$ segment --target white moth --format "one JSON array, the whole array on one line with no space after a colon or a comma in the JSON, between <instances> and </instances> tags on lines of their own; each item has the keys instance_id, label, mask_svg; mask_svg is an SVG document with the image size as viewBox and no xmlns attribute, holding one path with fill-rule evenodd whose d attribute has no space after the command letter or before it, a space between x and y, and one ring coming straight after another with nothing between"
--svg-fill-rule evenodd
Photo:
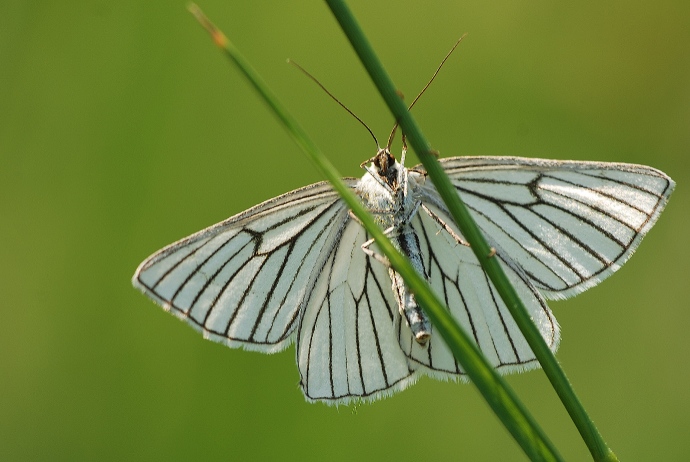
<instances>
[{"instance_id":1,"label":"white moth","mask_svg":"<svg viewBox=\"0 0 690 462\"><path fill-rule=\"evenodd\" d=\"M333 404L382 398L411 385L422 375L455 380L466 376L397 273L388 267L362 226L325 181L279 196L168 246L145 260L133 276L133 284L164 308L202 332L205 338L236 348L272 353L285 349L295 340L301 387L307 400ZM458 157L439 160L462 199L466 203L547 343L555 352L559 342L559 327L545 301L576 295L611 275L628 259L661 214L675 183L660 170L633 164L545 160L511 157ZM427 280L494 367L502 374L539 367L536 359L421 166L407 169L385 149L380 149L362 178L345 180L379 222L393 242Z\"/></svg>"}]
</instances>

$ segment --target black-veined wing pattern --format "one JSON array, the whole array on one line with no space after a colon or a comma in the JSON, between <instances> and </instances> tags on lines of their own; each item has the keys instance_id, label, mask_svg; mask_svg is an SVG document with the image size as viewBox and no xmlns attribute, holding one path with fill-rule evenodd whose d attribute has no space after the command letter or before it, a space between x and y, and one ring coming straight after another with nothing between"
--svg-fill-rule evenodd
<instances>
[{"instance_id":1,"label":"black-veined wing pattern","mask_svg":"<svg viewBox=\"0 0 690 462\"><path fill-rule=\"evenodd\" d=\"M132 283L166 309L202 332L204 337L230 346L271 353L282 350L295 341L300 385L307 399L334 404L376 399L406 388L424 374L443 379L464 379L463 372L438 334L427 343L416 342L393 292L391 270L370 254L377 254L375 242L367 254L361 247L370 239L327 183L317 183L272 199L169 246L151 256L138 267ZM507 157L442 158L441 163L480 226L547 343L555 350L560 340L559 327L545 300L573 296L608 277L626 261L663 210L674 185L671 179L654 168L628 164L544 160ZM534 355L443 204L421 166L407 171L417 179L411 196L420 203L409 223L421 253L424 276L496 369L505 373L537 367ZM357 192L358 180L347 178L348 185Z\"/></svg>"}]
</instances>

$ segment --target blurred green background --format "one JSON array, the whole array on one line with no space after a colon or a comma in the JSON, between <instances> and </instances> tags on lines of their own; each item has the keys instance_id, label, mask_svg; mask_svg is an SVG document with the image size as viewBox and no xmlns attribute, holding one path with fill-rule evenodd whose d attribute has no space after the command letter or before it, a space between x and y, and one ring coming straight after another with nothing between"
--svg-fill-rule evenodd
<instances>
[{"instance_id":1,"label":"blurred green background","mask_svg":"<svg viewBox=\"0 0 690 462\"><path fill-rule=\"evenodd\" d=\"M389 399L355 408L306 404L300 391L293 349L271 356L229 349L207 341L134 290L129 281L139 262L162 246L278 194L322 179L185 9L185 1L97 0L52 2L2 0L0 4L0 266L0 460L228 459L233 460L524 460L524 455L472 386L426 380ZM592 418L621 460L686 460L690 453L689 286L688 200L690 137L690 3L686 0L583 2L574 3L495 1L352 1L351 6L401 91L411 100L461 33L469 34L413 112L440 155L505 155L643 163L663 170L679 183L667 209L631 261L611 279L572 300L551 304L564 332L558 356ZM236 43L345 176L360 176L359 163L375 152L368 133L285 60L291 57L312 72L385 140L393 121L323 2L266 2L205 0L199 5ZM509 381L567 460L588 460L588 452L542 372L510 376Z\"/></svg>"}]
</instances>

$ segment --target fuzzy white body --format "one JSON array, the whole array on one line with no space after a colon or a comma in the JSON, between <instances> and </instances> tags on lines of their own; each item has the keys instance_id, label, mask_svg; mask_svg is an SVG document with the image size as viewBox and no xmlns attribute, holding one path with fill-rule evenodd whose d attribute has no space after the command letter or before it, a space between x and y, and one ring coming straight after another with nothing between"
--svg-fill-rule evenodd
<instances>
[{"instance_id":1,"label":"fuzzy white body","mask_svg":"<svg viewBox=\"0 0 690 462\"><path fill-rule=\"evenodd\" d=\"M383 167L379 164L386 165L385 161L375 161L357 185L356 190L368 209L374 216L391 240L393 246L408 259L419 274L427 279L428 275L424 267L418 238L411 224L413 216L418 212L421 202L420 186L425 182L425 175L415 171L410 171L393 159L391 164ZM421 345L425 345L431 335L431 325L428 319L417 303L414 296L407 287L401 275L389 267L389 274L400 313L406 320L417 342ZM390 154L381 150L375 159L380 160L380 155L387 159ZM370 254L374 254L366 248L372 243L368 242L361 247ZM382 257L377 256L379 260L385 261Z\"/></svg>"}]
</instances>

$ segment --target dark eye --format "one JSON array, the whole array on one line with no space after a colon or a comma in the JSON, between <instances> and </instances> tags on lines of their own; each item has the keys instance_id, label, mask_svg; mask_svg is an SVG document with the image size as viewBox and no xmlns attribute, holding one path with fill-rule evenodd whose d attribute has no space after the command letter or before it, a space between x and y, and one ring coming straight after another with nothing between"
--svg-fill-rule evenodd
<instances>
[{"instance_id":1,"label":"dark eye","mask_svg":"<svg viewBox=\"0 0 690 462\"><path fill-rule=\"evenodd\" d=\"M392 154L388 153L387 156L387 167L389 168L393 166L395 162L395 158Z\"/></svg>"}]
</instances>

